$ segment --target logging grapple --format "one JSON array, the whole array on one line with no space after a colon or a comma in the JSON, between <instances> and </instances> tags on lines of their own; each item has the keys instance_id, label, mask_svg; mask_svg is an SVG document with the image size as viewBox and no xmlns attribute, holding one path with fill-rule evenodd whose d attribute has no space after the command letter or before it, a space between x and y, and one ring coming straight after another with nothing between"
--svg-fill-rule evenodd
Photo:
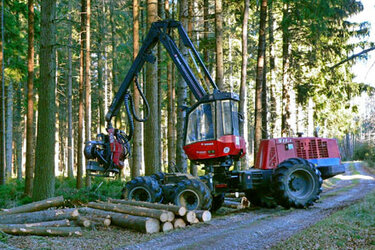
<instances>
[{"instance_id":1,"label":"logging grapple","mask_svg":"<svg viewBox=\"0 0 375 250\"><path fill-rule=\"evenodd\" d=\"M244 171L232 170L233 164L246 154L245 140L240 136L239 126L243 119L238 110L239 97L234 93L220 92L195 48L180 23L172 20L154 22L139 52L106 114L107 134L99 134L97 140L86 142L84 153L88 161L86 168L87 174L95 176L112 176L120 172L124 165L124 161L130 153L130 142L133 131L133 118L140 122L146 121L137 117L132 107L132 99L128 88L135 82L148 110L148 103L138 84L137 77L145 62L154 63L156 58L152 55L152 50L158 42L162 43L182 77L186 82L197 101L194 105L187 109L185 124L184 150L190 161L198 165L203 164L206 175L198 177L182 173L156 173L151 176L137 177L126 183L123 193L125 199L175 204L184 206L189 209L218 209L224 201L224 194L228 192L244 192L253 205L270 207L278 205L301 208L310 206L318 199L322 187L322 180L344 172L337 143L334 139L307 137L268 139L261 142L254 167ZM128 133L112 127L111 119L118 114L123 102L124 103L129 125ZM170 34L174 28L178 30L181 40L189 51L190 59L195 67L194 70L190 67L188 61L181 53ZM211 93L206 93L208 89L212 89Z\"/></svg>"}]
</instances>

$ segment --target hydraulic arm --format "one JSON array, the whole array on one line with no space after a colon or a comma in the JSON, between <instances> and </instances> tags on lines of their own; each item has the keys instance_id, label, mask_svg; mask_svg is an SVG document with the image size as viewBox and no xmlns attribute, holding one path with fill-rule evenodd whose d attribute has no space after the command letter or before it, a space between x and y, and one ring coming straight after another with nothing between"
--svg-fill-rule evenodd
<instances>
[{"instance_id":1,"label":"hydraulic arm","mask_svg":"<svg viewBox=\"0 0 375 250\"><path fill-rule=\"evenodd\" d=\"M232 93L226 93L220 92L194 46L180 22L172 20L153 22L138 54L114 98L106 115L107 129L108 134L98 134L98 140L86 142L84 153L87 159L96 161L88 161L87 170L90 175L110 176L114 173L118 173L124 166L124 161L130 153L130 141L133 129L133 117L140 122L147 120L138 118L134 110L129 108L128 102L132 105L129 89L132 83L135 82L145 103L147 110L148 104L137 82L137 76L146 62L155 63L156 59L152 51L157 43L161 42L181 75L197 100L196 104L188 110L189 118L185 121L185 144L189 144L187 155L196 162L212 163L213 161L226 161L229 156L239 157L245 153L243 140L239 141L238 126L239 120L237 108L238 96ZM129 122L129 134L112 127L111 121L118 113L124 102ZM176 28L184 46L186 46L197 72L198 78L179 49L170 33ZM223 137L225 143L219 143L221 153L211 150L203 155L199 155L205 145L197 143L202 141L220 141L218 137ZM201 83L207 83L206 90L213 89L213 93L208 94ZM231 139L227 136L236 136Z\"/></svg>"}]
</instances>

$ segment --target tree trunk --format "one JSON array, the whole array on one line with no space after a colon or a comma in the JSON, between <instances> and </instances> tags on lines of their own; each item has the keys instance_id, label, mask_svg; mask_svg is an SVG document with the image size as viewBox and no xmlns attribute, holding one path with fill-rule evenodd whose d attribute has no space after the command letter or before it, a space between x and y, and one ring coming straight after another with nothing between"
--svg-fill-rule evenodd
<instances>
[{"instance_id":1,"label":"tree trunk","mask_svg":"<svg viewBox=\"0 0 375 250\"><path fill-rule=\"evenodd\" d=\"M51 0L46 0L41 2L41 30L40 61L40 80L41 84L39 94L38 113L38 127L36 151L35 174L34 183L33 200L39 200L54 196L55 186L55 166L54 162L55 144L55 115L56 111L55 102L55 58L54 47L56 42L55 33L55 18L56 2Z\"/></svg>"},{"instance_id":2,"label":"tree trunk","mask_svg":"<svg viewBox=\"0 0 375 250\"><path fill-rule=\"evenodd\" d=\"M8 84L7 93L7 104L6 127L6 177L8 178L12 178L12 160L13 152L12 148L13 140L13 83L11 79Z\"/></svg>"},{"instance_id":3,"label":"tree trunk","mask_svg":"<svg viewBox=\"0 0 375 250\"><path fill-rule=\"evenodd\" d=\"M84 69L85 78L84 76L85 82L85 136L86 140L91 140L91 86L90 67L91 63L90 42L90 30L91 8L91 0L86 0L86 7L85 30L85 49L86 47L85 54L85 71ZM86 187L90 187L91 185L91 178L86 172Z\"/></svg>"},{"instance_id":4,"label":"tree trunk","mask_svg":"<svg viewBox=\"0 0 375 250\"><path fill-rule=\"evenodd\" d=\"M0 51L0 68L1 66L0 72L1 76L0 93L1 97L0 110L0 185L4 185L5 183L5 95L4 72L4 62L3 58L4 46L4 0L1 0L1 16L0 14L1 21L0 19L1 23L0 29L1 28Z\"/></svg>"},{"instance_id":5,"label":"tree trunk","mask_svg":"<svg viewBox=\"0 0 375 250\"><path fill-rule=\"evenodd\" d=\"M73 208L68 208L70 209L46 210L28 213L24 213L7 215L0 215L0 220L2 224L17 224L32 223L48 221L52 221L66 219L72 220L73 219L79 215L78 210Z\"/></svg>"},{"instance_id":6,"label":"tree trunk","mask_svg":"<svg viewBox=\"0 0 375 250\"><path fill-rule=\"evenodd\" d=\"M157 209L159 209L173 212L176 215L180 216L184 216L185 215L187 211L185 207L172 205L163 204L146 202L140 201L126 200L110 199L109 201L113 203L125 204L126 205L143 207Z\"/></svg>"},{"instance_id":7,"label":"tree trunk","mask_svg":"<svg viewBox=\"0 0 375 250\"><path fill-rule=\"evenodd\" d=\"M11 214L23 213L30 212L38 211L50 208L51 207L56 207L60 206L64 204L64 200L63 196L58 196L60 197L55 197L44 200L39 201L16 207L9 209L2 209L2 211L0 211L0 215Z\"/></svg>"},{"instance_id":8,"label":"tree trunk","mask_svg":"<svg viewBox=\"0 0 375 250\"><path fill-rule=\"evenodd\" d=\"M34 0L28 0L28 59L27 94L27 107L26 144L26 158L25 181L25 188L24 193L28 196L32 196L33 185L34 167L34 131L34 122L33 118L34 114L34 95L33 91L34 71Z\"/></svg>"},{"instance_id":9,"label":"tree trunk","mask_svg":"<svg viewBox=\"0 0 375 250\"><path fill-rule=\"evenodd\" d=\"M168 122L167 126L168 154L168 165L170 166L176 163L176 160L175 153L176 155L175 140L176 142L175 133L175 87L173 79L173 65L171 60L168 56L167 61L167 83L168 87L167 96L168 101L167 108ZM170 11L169 0L165 0L165 7L166 19L170 19Z\"/></svg>"},{"instance_id":10,"label":"tree trunk","mask_svg":"<svg viewBox=\"0 0 375 250\"><path fill-rule=\"evenodd\" d=\"M144 130L144 138L147 138L147 143L144 143L144 150L145 174L150 175L157 172L161 170L160 161L160 142L161 144L159 115L158 96L157 67L157 63L153 64L147 63L146 66L146 97L150 105L150 109L149 120L145 123ZM158 0L147 0L147 18L148 28L152 27L151 26L152 22L157 21L157 17Z\"/></svg>"},{"instance_id":11,"label":"tree trunk","mask_svg":"<svg viewBox=\"0 0 375 250\"><path fill-rule=\"evenodd\" d=\"M76 185L77 189L83 188L83 158L82 154L83 148L83 131L84 109L84 75L85 67L84 63L85 63L84 57L85 39L85 27L86 23L85 19L86 7L86 0L81 0L81 25L80 48L80 66L79 89L79 101L78 124L78 139L77 144L78 142L77 150L78 148L77 157L77 178Z\"/></svg>"},{"instance_id":12,"label":"tree trunk","mask_svg":"<svg viewBox=\"0 0 375 250\"><path fill-rule=\"evenodd\" d=\"M176 165L179 171L185 173L187 172L187 157L183 149L184 131L184 123L186 115L186 110L181 107L187 106L188 97L187 92L187 84L179 73L176 88L177 106L178 104L177 119L176 130L177 134L176 149ZM180 3L180 20L183 27L187 30L188 22L188 4L187 0L182 0L178 3ZM187 59L188 53L188 49L184 46L182 41L180 39L180 50L183 56Z\"/></svg>"},{"instance_id":13,"label":"tree trunk","mask_svg":"<svg viewBox=\"0 0 375 250\"><path fill-rule=\"evenodd\" d=\"M68 112L68 167L67 165L68 176L69 180L74 178L73 171L73 154L74 156L73 147L73 125L72 116L73 112L72 101L72 48L71 50L72 44L72 28L71 21L72 23L71 9L72 9L71 5L71 1L69 1L69 5L68 9L69 13L68 18L69 22L67 23L69 24L68 31L69 32L68 39L68 78L67 98L68 108L67 106Z\"/></svg>"},{"instance_id":14,"label":"tree trunk","mask_svg":"<svg viewBox=\"0 0 375 250\"><path fill-rule=\"evenodd\" d=\"M108 85L109 89L108 91L109 96L109 100L112 100L112 86L117 86L118 79L117 78L117 67L116 60L115 60L117 56L116 51L116 38L115 40L116 30L114 18L114 5L115 1L114 0L110 0L110 16L111 36L112 56L112 85L110 84Z\"/></svg>"},{"instance_id":15,"label":"tree trunk","mask_svg":"<svg viewBox=\"0 0 375 250\"><path fill-rule=\"evenodd\" d=\"M242 59L241 72L240 95L239 111L243 116L243 121L240 125L240 135L245 139L246 145L246 150L247 152L245 156L241 161L241 169L243 170L248 168L249 156L250 154L248 144L249 146L248 135L247 137L248 131L248 116L247 107L248 103L247 90L247 75L248 53L247 55L248 47L248 30L249 8L249 0L244 0L244 10L243 14L242 33Z\"/></svg>"},{"instance_id":16,"label":"tree trunk","mask_svg":"<svg viewBox=\"0 0 375 250\"><path fill-rule=\"evenodd\" d=\"M175 217L173 213L168 211L141 207L137 207L124 205L105 203L103 203L89 202L87 206L93 208L100 209L108 211L117 212L131 215L149 217L158 219L162 222L171 221L173 221L174 217Z\"/></svg>"},{"instance_id":17,"label":"tree trunk","mask_svg":"<svg viewBox=\"0 0 375 250\"><path fill-rule=\"evenodd\" d=\"M288 81L289 79L288 75L289 67L289 26L287 25L289 17L289 7L287 3L285 3L283 8L282 43L282 104L283 102L282 109L281 134L281 136L290 136L290 132L291 127L290 120L291 116L290 103L290 97L291 85Z\"/></svg>"},{"instance_id":18,"label":"tree trunk","mask_svg":"<svg viewBox=\"0 0 375 250\"><path fill-rule=\"evenodd\" d=\"M222 4L222 0L215 0L215 26L216 48L216 83L218 87L220 90L224 90L224 72L223 51L223 23Z\"/></svg>"},{"instance_id":19,"label":"tree trunk","mask_svg":"<svg viewBox=\"0 0 375 250\"><path fill-rule=\"evenodd\" d=\"M272 139L276 136L276 122L277 116L276 105L277 107L276 100L276 88L275 63L274 34L273 36L274 32L273 33L274 28L273 7L273 1L269 2L268 14L268 18L269 40L268 46L269 52L269 70L270 88L269 86L270 94L270 100L269 111L270 115L269 118L270 118L268 123L269 125L269 133Z\"/></svg>"},{"instance_id":20,"label":"tree trunk","mask_svg":"<svg viewBox=\"0 0 375 250\"><path fill-rule=\"evenodd\" d=\"M264 61L265 49L265 27L267 15L267 0L262 0L261 5L260 17L259 28L259 32L258 55L257 62L256 81L256 85L255 108L255 122L254 127L255 127L254 150L254 163L256 160L256 153L258 150L261 138L262 138L262 115L263 109L262 104L263 82Z\"/></svg>"},{"instance_id":21,"label":"tree trunk","mask_svg":"<svg viewBox=\"0 0 375 250\"><path fill-rule=\"evenodd\" d=\"M142 167L142 123L138 122L135 122L134 125L132 156L131 173L131 178L136 178L134 177L140 176L140 171ZM133 0L133 59L135 60L136 56L138 55L139 49L139 0ZM139 91L136 86L136 84L134 81L133 88L133 94L134 106L135 110L139 115L140 111L140 95Z\"/></svg>"},{"instance_id":22,"label":"tree trunk","mask_svg":"<svg viewBox=\"0 0 375 250\"><path fill-rule=\"evenodd\" d=\"M262 79L262 93L261 97L262 105L262 139L267 139L268 137L268 130L267 121L268 121L267 117L268 113L267 104L267 82L266 78L267 70L267 66L266 49L264 49L264 53L263 55L264 61L264 65Z\"/></svg>"},{"instance_id":23,"label":"tree trunk","mask_svg":"<svg viewBox=\"0 0 375 250\"><path fill-rule=\"evenodd\" d=\"M29 235L48 236L82 236L82 232L80 227L29 227L31 228L23 227L15 227L3 225L1 227L0 225L0 230L4 232L5 233L13 235Z\"/></svg>"},{"instance_id":24,"label":"tree trunk","mask_svg":"<svg viewBox=\"0 0 375 250\"><path fill-rule=\"evenodd\" d=\"M14 131L15 139L14 137L15 145L15 168L17 176L17 180L21 181L22 179L22 154L23 130L24 132L23 123L23 118L22 105L23 101L22 92L22 87L23 83L19 81L16 91L16 99L14 119Z\"/></svg>"}]
</instances>

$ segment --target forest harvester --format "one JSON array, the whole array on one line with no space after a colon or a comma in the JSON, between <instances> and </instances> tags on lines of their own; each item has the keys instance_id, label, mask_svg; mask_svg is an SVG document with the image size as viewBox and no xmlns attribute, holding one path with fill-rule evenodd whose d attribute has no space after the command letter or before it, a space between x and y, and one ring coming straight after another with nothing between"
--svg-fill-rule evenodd
<instances>
[{"instance_id":1,"label":"forest harvester","mask_svg":"<svg viewBox=\"0 0 375 250\"><path fill-rule=\"evenodd\" d=\"M185 124L184 150L189 159L196 164L203 164L206 175L198 177L182 173L158 173L151 176L137 177L126 183L123 193L123 198L153 202L173 203L184 206L191 210L198 209L218 209L224 201L224 194L228 192L244 192L251 203L261 206L272 207L278 204L288 208L293 207L301 208L310 206L318 199L322 189L322 180L344 172L344 167L341 163L340 155L336 140L314 137L305 137L269 139L261 141L254 168L245 171L230 170L234 163L246 154L245 140L240 136L239 129L242 117L238 110L239 97L235 93L221 92L216 85L191 41L180 23L172 20L153 22L138 54L117 93L106 115L107 134L99 134L96 141L87 141L84 151L87 161L87 173L96 176L113 176L124 167L124 161L130 153L130 142L133 131L133 118L140 122L146 121L137 117L133 108L129 88L135 82L148 110L148 104L137 81L137 77L145 62L154 63L155 59L151 51L159 41L161 42L196 99L196 103L187 109ZM113 127L111 121L118 113L123 103L128 117L129 134ZM194 71L189 65L171 36L171 32L177 29L183 43L187 48L194 66ZM212 89L212 93L207 93L206 90ZM200 83L208 85L205 89Z\"/></svg>"}]
</instances>

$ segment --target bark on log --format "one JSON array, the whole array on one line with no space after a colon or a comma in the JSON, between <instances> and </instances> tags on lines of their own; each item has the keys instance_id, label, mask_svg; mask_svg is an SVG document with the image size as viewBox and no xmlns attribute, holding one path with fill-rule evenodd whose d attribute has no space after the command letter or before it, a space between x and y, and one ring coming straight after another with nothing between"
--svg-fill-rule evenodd
<instances>
[{"instance_id":1,"label":"bark on log","mask_svg":"<svg viewBox=\"0 0 375 250\"><path fill-rule=\"evenodd\" d=\"M162 231L165 232L167 232L173 230L173 228L174 228L172 223L170 222L166 222L164 223L163 223L162 227Z\"/></svg>"},{"instance_id":2,"label":"bark on log","mask_svg":"<svg viewBox=\"0 0 375 250\"><path fill-rule=\"evenodd\" d=\"M15 227L3 225L0 227L0 231L2 231L8 234L17 235L30 235L49 236L82 236L82 232L80 227L27 227Z\"/></svg>"},{"instance_id":3,"label":"bark on log","mask_svg":"<svg viewBox=\"0 0 375 250\"><path fill-rule=\"evenodd\" d=\"M156 219L152 218L137 216L130 215L121 213L106 211L90 208L85 207L79 209L80 213L87 215L100 216L110 216L112 224L117 226L135 230L140 232L151 233L160 232L160 221Z\"/></svg>"},{"instance_id":4,"label":"bark on log","mask_svg":"<svg viewBox=\"0 0 375 250\"><path fill-rule=\"evenodd\" d=\"M174 205L168 205L164 204L154 203L139 201L127 200L113 199L109 199L109 202L114 203L122 204L127 205L143 207L157 209L159 209L173 212L174 214L179 216L183 216L186 214L187 210L185 207L182 207Z\"/></svg>"},{"instance_id":5,"label":"bark on log","mask_svg":"<svg viewBox=\"0 0 375 250\"><path fill-rule=\"evenodd\" d=\"M233 202L225 200L223 204L221 205L224 207L226 207L234 209L243 209L246 208L242 206L241 203L237 202Z\"/></svg>"},{"instance_id":6,"label":"bark on log","mask_svg":"<svg viewBox=\"0 0 375 250\"><path fill-rule=\"evenodd\" d=\"M0 215L23 213L39 211L47 209L47 208L60 206L64 204L64 200L63 196L58 196L60 197L55 197L40 201L31 203L29 204L8 209L3 209L0 213Z\"/></svg>"},{"instance_id":7,"label":"bark on log","mask_svg":"<svg viewBox=\"0 0 375 250\"><path fill-rule=\"evenodd\" d=\"M188 211L186 215L184 217L185 221L187 221L189 223L194 223L194 222L196 218L196 213L193 211Z\"/></svg>"},{"instance_id":8,"label":"bark on log","mask_svg":"<svg viewBox=\"0 0 375 250\"><path fill-rule=\"evenodd\" d=\"M72 220L73 219L79 215L78 210L73 208L72 208L67 209L49 210L35 212L18 214L2 215L0 217L0 222L3 224L13 224L34 223L39 222L59 220L66 219Z\"/></svg>"},{"instance_id":9,"label":"bark on log","mask_svg":"<svg viewBox=\"0 0 375 250\"><path fill-rule=\"evenodd\" d=\"M116 204L104 203L90 202L89 204L88 202L88 207L110 211L139 216L149 217L158 219L162 222L171 221L173 221L174 217L173 213L168 211L149 208L131 206Z\"/></svg>"},{"instance_id":10,"label":"bark on log","mask_svg":"<svg viewBox=\"0 0 375 250\"><path fill-rule=\"evenodd\" d=\"M211 212L207 210L197 210L195 211L196 215L196 217L200 220L198 221L206 222L210 221L212 217Z\"/></svg>"},{"instance_id":11,"label":"bark on log","mask_svg":"<svg viewBox=\"0 0 375 250\"><path fill-rule=\"evenodd\" d=\"M71 222L67 219L63 219L65 220L50 221L40 222L35 223L17 224L0 224L0 228L2 226L21 227L27 227L25 228L34 227L67 227L71 226Z\"/></svg>"},{"instance_id":12,"label":"bark on log","mask_svg":"<svg viewBox=\"0 0 375 250\"><path fill-rule=\"evenodd\" d=\"M175 228L185 228L186 226L186 221L185 223L184 219L180 218L176 218L173 222L174 229Z\"/></svg>"},{"instance_id":13,"label":"bark on log","mask_svg":"<svg viewBox=\"0 0 375 250\"><path fill-rule=\"evenodd\" d=\"M225 197L232 198L237 198L245 196L245 193L243 192L236 192L234 193L227 193L226 192Z\"/></svg>"},{"instance_id":14,"label":"bark on log","mask_svg":"<svg viewBox=\"0 0 375 250\"><path fill-rule=\"evenodd\" d=\"M111 225L111 218L109 215L106 217L100 217L86 216L86 218L92 222L95 226L103 226L107 227Z\"/></svg>"}]
</instances>

